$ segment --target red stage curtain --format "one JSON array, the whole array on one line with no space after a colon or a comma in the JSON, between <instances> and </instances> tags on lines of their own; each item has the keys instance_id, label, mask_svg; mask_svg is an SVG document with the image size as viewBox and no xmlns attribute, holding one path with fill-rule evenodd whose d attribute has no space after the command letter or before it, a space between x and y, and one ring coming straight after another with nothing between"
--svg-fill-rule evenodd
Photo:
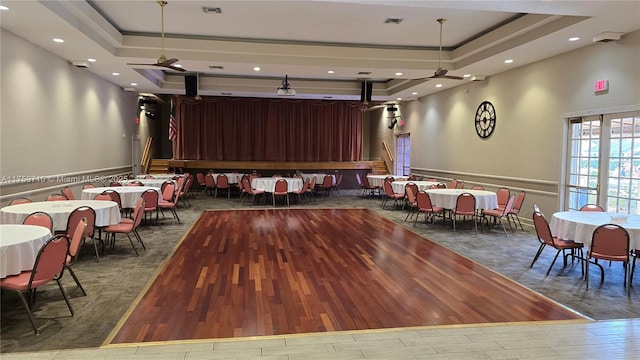
<instances>
[{"instance_id":1,"label":"red stage curtain","mask_svg":"<svg viewBox=\"0 0 640 360\"><path fill-rule=\"evenodd\" d=\"M200 100L182 96L175 96L177 134L174 158L181 160L254 161L362 161L362 115L360 102L342 101L214 97L204 97Z\"/></svg>"}]
</instances>

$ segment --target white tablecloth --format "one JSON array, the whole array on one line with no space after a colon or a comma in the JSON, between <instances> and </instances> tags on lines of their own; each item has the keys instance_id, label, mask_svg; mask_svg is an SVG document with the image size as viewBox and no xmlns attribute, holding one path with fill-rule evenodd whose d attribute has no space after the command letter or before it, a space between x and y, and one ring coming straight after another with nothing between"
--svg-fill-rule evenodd
<instances>
[{"instance_id":1,"label":"white tablecloth","mask_svg":"<svg viewBox=\"0 0 640 360\"><path fill-rule=\"evenodd\" d=\"M296 191L301 189L303 185L303 180L298 178L281 178L264 177L260 178L253 178L251 185L253 189L260 190L264 190L265 192L272 193L275 188L276 181L280 179L285 179L288 184L288 192Z\"/></svg>"},{"instance_id":2,"label":"white tablecloth","mask_svg":"<svg viewBox=\"0 0 640 360\"><path fill-rule=\"evenodd\" d=\"M86 200L93 200L95 196L107 190L115 190L120 196L123 209L124 208L134 208L137 201L146 190L155 190L158 194L160 200L162 197L161 191L159 187L137 186L123 186L117 187L100 187L85 189L82 190L81 199Z\"/></svg>"},{"instance_id":3,"label":"white tablecloth","mask_svg":"<svg viewBox=\"0 0 640 360\"><path fill-rule=\"evenodd\" d=\"M52 236L48 228L32 225L2 224L0 227L0 279L7 276L19 274L20 272L32 269L39 250Z\"/></svg>"},{"instance_id":4,"label":"white tablecloth","mask_svg":"<svg viewBox=\"0 0 640 360\"><path fill-rule=\"evenodd\" d=\"M438 182L422 181L393 181L392 186L394 193L404 193L405 191L406 184L411 183L413 183L417 185L419 191L423 191L429 189L431 186L439 184Z\"/></svg>"},{"instance_id":5,"label":"white tablecloth","mask_svg":"<svg viewBox=\"0 0 640 360\"><path fill-rule=\"evenodd\" d=\"M119 182L120 184L125 185L126 185L132 182L137 181L141 182L144 186L161 188L163 183L166 181L172 181L174 184L174 186L177 186L177 181L168 179L136 179L134 180L124 180Z\"/></svg>"},{"instance_id":6,"label":"white tablecloth","mask_svg":"<svg viewBox=\"0 0 640 360\"><path fill-rule=\"evenodd\" d=\"M240 181L241 177L245 174L241 173L212 173L213 178L217 185L217 179L218 175L226 175L228 180L229 185L230 184L236 184Z\"/></svg>"},{"instance_id":7,"label":"white tablecloth","mask_svg":"<svg viewBox=\"0 0 640 360\"><path fill-rule=\"evenodd\" d=\"M377 187L382 187L382 186L384 179L390 176L394 178L394 181L406 181L408 178L408 176L392 175L367 175L367 179L368 179L370 185Z\"/></svg>"},{"instance_id":8,"label":"white tablecloth","mask_svg":"<svg viewBox=\"0 0 640 360\"><path fill-rule=\"evenodd\" d=\"M163 180L170 180L177 176L182 177L186 176L183 174L178 174L163 173L159 174L151 174L137 175L136 178L138 180L144 179L147 175L153 176L154 179Z\"/></svg>"},{"instance_id":9,"label":"white tablecloth","mask_svg":"<svg viewBox=\"0 0 640 360\"><path fill-rule=\"evenodd\" d=\"M332 183L334 186L336 182L336 178L334 174L330 174L312 173L305 173L301 175L304 181L305 180L309 179L311 182L311 179L315 177L316 181L316 185L318 185L323 184L325 176L327 175L331 175L332 177Z\"/></svg>"},{"instance_id":10,"label":"white tablecloth","mask_svg":"<svg viewBox=\"0 0 640 360\"><path fill-rule=\"evenodd\" d=\"M614 223L623 227L628 231L630 238L630 249L640 249L640 215L628 215L627 221L613 221L611 216L618 216L623 214L604 212L566 211L554 213L550 222L550 228L553 235L559 238L578 241L583 243L587 246L590 246L593 233L596 227L603 224Z\"/></svg>"},{"instance_id":11,"label":"white tablecloth","mask_svg":"<svg viewBox=\"0 0 640 360\"><path fill-rule=\"evenodd\" d=\"M463 193L471 193L476 199L476 209L494 209L498 207L497 196L495 192L481 190L461 189L439 189L431 189L425 190L430 196L433 206L443 207L446 209L454 209L455 207L458 196Z\"/></svg>"},{"instance_id":12,"label":"white tablecloth","mask_svg":"<svg viewBox=\"0 0 640 360\"><path fill-rule=\"evenodd\" d=\"M96 213L96 227L102 227L119 223L121 219L119 209L117 203L112 201L96 200L68 200L66 201L48 201L36 202L7 206L0 209L1 223L6 224L21 224L28 215L36 211L43 211L49 214L52 218L54 223L53 227L54 231L65 231L69 214L75 209L82 206L88 206L94 209Z\"/></svg>"}]
</instances>

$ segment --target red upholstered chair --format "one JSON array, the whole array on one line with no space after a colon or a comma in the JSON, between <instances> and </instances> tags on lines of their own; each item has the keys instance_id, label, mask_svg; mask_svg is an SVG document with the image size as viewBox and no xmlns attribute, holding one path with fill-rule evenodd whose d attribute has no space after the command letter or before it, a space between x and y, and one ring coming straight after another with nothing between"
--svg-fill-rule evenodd
<instances>
[{"instance_id":1,"label":"red upholstered chair","mask_svg":"<svg viewBox=\"0 0 640 360\"><path fill-rule=\"evenodd\" d=\"M506 205L509 199L510 195L510 191L507 187L503 187L501 188L500 188L496 191L498 206L497 208L503 210Z\"/></svg>"},{"instance_id":2,"label":"red upholstered chair","mask_svg":"<svg viewBox=\"0 0 640 360\"><path fill-rule=\"evenodd\" d=\"M456 179L452 179L449 184L448 187L448 188L453 189L457 188L458 180Z\"/></svg>"},{"instance_id":3,"label":"red upholstered chair","mask_svg":"<svg viewBox=\"0 0 640 360\"><path fill-rule=\"evenodd\" d=\"M9 205L14 205L28 203L32 202L30 199L26 198L16 198L10 201Z\"/></svg>"},{"instance_id":4,"label":"red upholstered chair","mask_svg":"<svg viewBox=\"0 0 640 360\"><path fill-rule=\"evenodd\" d=\"M336 172L335 175L335 183L334 183L332 188L333 188L336 194L336 196L340 196L339 191L343 178L343 174L338 172Z\"/></svg>"},{"instance_id":5,"label":"red upholstered chair","mask_svg":"<svg viewBox=\"0 0 640 360\"><path fill-rule=\"evenodd\" d=\"M69 187L67 186L61 190L61 193L65 196L67 200L75 200L75 197L73 193Z\"/></svg>"},{"instance_id":6,"label":"red upholstered chair","mask_svg":"<svg viewBox=\"0 0 640 360\"><path fill-rule=\"evenodd\" d=\"M141 197L145 200L145 205L144 212L145 218L147 213L155 213L155 220L158 224L159 210L158 206L159 204L159 196L158 192L154 189L147 189L142 193Z\"/></svg>"},{"instance_id":7,"label":"red upholstered chair","mask_svg":"<svg viewBox=\"0 0 640 360\"><path fill-rule=\"evenodd\" d=\"M329 197L330 193L330 192L333 187L333 176L328 174L324 176L322 184L320 184L320 190Z\"/></svg>"},{"instance_id":8,"label":"red upholstered chair","mask_svg":"<svg viewBox=\"0 0 640 360\"><path fill-rule=\"evenodd\" d=\"M594 204L585 204L578 210L581 211L602 212L606 212L605 211L601 206Z\"/></svg>"},{"instance_id":9,"label":"red upholstered chair","mask_svg":"<svg viewBox=\"0 0 640 360\"><path fill-rule=\"evenodd\" d=\"M137 257L139 255L135 246L131 238L130 234L133 234L136 238L141 244L144 250L146 248L137 230L141 222L143 217L145 204L144 205L144 200L142 197L137 200L133 213L133 222L121 222L115 225L110 225L104 228L104 232L112 235L112 247L115 245L116 234L126 234L134 251Z\"/></svg>"},{"instance_id":10,"label":"red upholstered chair","mask_svg":"<svg viewBox=\"0 0 640 360\"><path fill-rule=\"evenodd\" d=\"M515 225L517 219L518 224L519 224L522 231L524 231L524 230L518 215L523 205L525 197L525 193L524 191L520 191L515 201L511 210L508 215L510 219L512 219Z\"/></svg>"},{"instance_id":11,"label":"red upholstered chair","mask_svg":"<svg viewBox=\"0 0 640 360\"><path fill-rule=\"evenodd\" d=\"M557 250L556 254L546 273L548 275L556 260L562 250L563 256L564 264L565 268L567 264L567 257L571 256L572 260L577 257L582 260L582 249L585 245L583 243L572 241L574 240L563 240L553 236L546 219L542 213L538 211L534 211L533 216L533 220L537 236L540 246L530 266L531 268L538 259L545 247L549 246ZM584 273L584 270L581 265L581 269ZM569 250L569 255L565 252Z\"/></svg>"},{"instance_id":12,"label":"red upholstered chair","mask_svg":"<svg viewBox=\"0 0 640 360\"><path fill-rule=\"evenodd\" d=\"M589 264L592 263L598 266L601 272L601 282L604 282L604 270L597 260L604 260L621 262L623 266L624 272L623 284L626 288L627 279L627 275L631 273L629 272L630 258L630 253L629 244L630 240L628 232L622 226L615 224L605 224L597 227L592 234L592 238L591 245L587 253L586 274L586 279L587 289L589 286Z\"/></svg>"},{"instance_id":13,"label":"red upholstered chair","mask_svg":"<svg viewBox=\"0 0 640 360\"><path fill-rule=\"evenodd\" d=\"M383 189L386 195L382 203L382 208L385 209L385 206L389 199L393 199L394 203L394 207L396 207L400 201L404 200L405 196L405 194L395 193L393 191L392 182L388 181L385 178L385 181L383 181Z\"/></svg>"},{"instance_id":14,"label":"red upholstered chair","mask_svg":"<svg viewBox=\"0 0 640 360\"><path fill-rule=\"evenodd\" d=\"M304 179L303 186L298 190L294 190L293 189L292 194L296 195L301 204L303 204L304 203L303 198L307 193L307 189L309 188L310 184L310 180L308 177L305 181Z\"/></svg>"},{"instance_id":15,"label":"red upholstered chair","mask_svg":"<svg viewBox=\"0 0 640 360\"><path fill-rule=\"evenodd\" d=\"M52 194L48 196L47 197L45 201L64 201L68 200L66 196L63 194Z\"/></svg>"},{"instance_id":16,"label":"red upholstered chair","mask_svg":"<svg viewBox=\"0 0 640 360\"><path fill-rule=\"evenodd\" d=\"M70 241L69 251L65 263L65 268L67 269L79 288L82 292L85 297L86 293L82 286L72 268L72 266L76 261L80 247L85 237L87 225L86 218L83 218L75 224L75 227L71 233L67 233L67 237Z\"/></svg>"},{"instance_id":17,"label":"red upholstered chair","mask_svg":"<svg viewBox=\"0 0 640 360\"><path fill-rule=\"evenodd\" d=\"M122 185L119 181L118 181L113 181L109 183L109 187L123 186Z\"/></svg>"},{"instance_id":18,"label":"red upholstered chair","mask_svg":"<svg viewBox=\"0 0 640 360\"><path fill-rule=\"evenodd\" d=\"M162 199L159 200L158 207L162 213L164 209L169 209L172 213L173 217L180 223L180 220L176 211L177 201L178 203L178 198L175 194L175 186L173 182L169 182L165 187L162 193Z\"/></svg>"},{"instance_id":19,"label":"red upholstered chair","mask_svg":"<svg viewBox=\"0 0 640 360\"><path fill-rule=\"evenodd\" d=\"M95 188L96 186L93 184L89 183L85 184L82 187L83 191L85 189Z\"/></svg>"},{"instance_id":20,"label":"red upholstered chair","mask_svg":"<svg viewBox=\"0 0 640 360\"><path fill-rule=\"evenodd\" d=\"M69 241L66 235L58 235L45 243L39 251L34 264L33 270L29 271L24 271L17 275L8 276L4 278L0 279L0 288L6 291L13 291L18 294L27 312L30 321L36 335L40 332L37 327L28 301L24 294L26 293L32 303L35 290L53 280L57 282L59 288L70 311L73 317L74 312L66 293L60 281L65 268L65 264L69 249Z\"/></svg>"},{"instance_id":21,"label":"red upholstered chair","mask_svg":"<svg viewBox=\"0 0 640 360\"><path fill-rule=\"evenodd\" d=\"M408 212L405 218L405 222L414 211L417 210L417 201L416 197L419 190L417 184L410 182L405 185L405 204L409 207Z\"/></svg>"},{"instance_id":22,"label":"red upholstered chair","mask_svg":"<svg viewBox=\"0 0 640 360\"><path fill-rule=\"evenodd\" d=\"M275 207L276 196L277 197L279 196L286 197L287 202L287 206L289 206L289 200L288 183L286 179L281 178L276 181L275 185L274 190L272 193L273 206Z\"/></svg>"},{"instance_id":23,"label":"red upholstered chair","mask_svg":"<svg viewBox=\"0 0 640 360\"><path fill-rule=\"evenodd\" d=\"M307 194L313 201L315 204L315 196L314 198L316 183L316 178L317 177L313 176L310 181L309 186L307 190Z\"/></svg>"},{"instance_id":24,"label":"red upholstered chair","mask_svg":"<svg viewBox=\"0 0 640 360\"><path fill-rule=\"evenodd\" d=\"M230 189L231 189L228 181L228 177L224 174L219 174L216 180L215 197L217 197L218 192L219 188L221 190L226 190L229 199L230 197Z\"/></svg>"},{"instance_id":25,"label":"red upholstered chair","mask_svg":"<svg viewBox=\"0 0 640 360\"><path fill-rule=\"evenodd\" d=\"M129 182L125 185L128 186L144 186L144 185L141 181L137 180Z\"/></svg>"},{"instance_id":26,"label":"red upholstered chair","mask_svg":"<svg viewBox=\"0 0 640 360\"><path fill-rule=\"evenodd\" d=\"M212 174L208 173L209 174L206 174L204 178L205 180L205 196L207 192L212 193L210 192L215 192L216 188L215 180L214 179Z\"/></svg>"},{"instance_id":27,"label":"red upholstered chair","mask_svg":"<svg viewBox=\"0 0 640 360\"><path fill-rule=\"evenodd\" d=\"M196 174L196 180L198 184L198 192L203 189L206 191L206 186L205 177L204 173L199 172L197 173Z\"/></svg>"},{"instance_id":28,"label":"red upholstered chair","mask_svg":"<svg viewBox=\"0 0 640 360\"><path fill-rule=\"evenodd\" d=\"M444 223L444 207L435 207L432 203L429 194L424 191L419 191L416 196L417 208L419 213L425 213L425 223L428 223L429 221L433 222L433 218L437 215L443 216L443 225ZM416 215L416 219L414 222L414 226L416 226L419 215Z\"/></svg>"},{"instance_id":29,"label":"red upholstered chair","mask_svg":"<svg viewBox=\"0 0 640 360\"><path fill-rule=\"evenodd\" d=\"M180 187L180 181L178 182L178 186L176 190L176 196L183 201L183 205L186 207L191 205L187 198L188 193L191 186L192 178L186 178L186 180L185 181L182 177L184 183L182 187Z\"/></svg>"},{"instance_id":30,"label":"red upholstered chair","mask_svg":"<svg viewBox=\"0 0 640 360\"><path fill-rule=\"evenodd\" d=\"M515 195L511 195L509 198L505 207L501 209L500 208L492 209L486 209L482 210L482 215L485 219L488 228L490 224L490 217L494 225L499 221L506 236L508 236L503 220L506 219L511 230L513 231L508 216L512 209L515 202Z\"/></svg>"},{"instance_id":31,"label":"red upholstered chair","mask_svg":"<svg viewBox=\"0 0 640 360\"><path fill-rule=\"evenodd\" d=\"M474 185L476 186L472 186L471 189L472 190L485 190L485 188L483 186L479 185Z\"/></svg>"},{"instance_id":32,"label":"red upholstered chair","mask_svg":"<svg viewBox=\"0 0 640 360\"><path fill-rule=\"evenodd\" d=\"M144 179L155 179L155 177L153 175L147 174L144 176Z\"/></svg>"},{"instance_id":33,"label":"red upholstered chair","mask_svg":"<svg viewBox=\"0 0 640 360\"><path fill-rule=\"evenodd\" d=\"M23 220L23 224L28 225L33 225L45 227L49 229L52 234L53 232L53 220L49 214L45 212L41 211L37 211L30 214Z\"/></svg>"},{"instance_id":34,"label":"red upholstered chair","mask_svg":"<svg viewBox=\"0 0 640 360\"><path fill-rule=\"evenodd\" d=\"M476 203L476 199L472 194L468 193L462 193L457 197L455 208L451 212L451 218L453 222L453 230L456 231L456 220L458 216L462 216L464 219L469 216L471 217L474 223L475 232L477 233L477 222Z\"/></svg>"},{"instance_id":35,"label":"red upholstered chair","mask_svg":"<svg viewBox=\"0 0 640 360\"><path fill-rule=\"evenodd\" d=\"M247 192L247 195L251 195L252 199L252 202L254 202L257 196L264 194L264 190L259 190L253 189L250 182L250 178L244 178L242 180L244 184L244 188Z\"/></svg>"}]
</instances>

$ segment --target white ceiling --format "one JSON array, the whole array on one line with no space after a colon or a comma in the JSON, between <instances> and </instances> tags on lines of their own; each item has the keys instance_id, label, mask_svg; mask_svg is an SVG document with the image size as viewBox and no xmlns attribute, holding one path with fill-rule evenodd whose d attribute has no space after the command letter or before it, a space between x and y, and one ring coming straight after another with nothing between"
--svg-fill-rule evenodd
<instances>
[{"instance_id":1,"label":"white ceiling","mask_svg":"<svg viewBox=\"0 0 640 360\"><path fill-rule=\"evenodd\" d=\"M389 100L415 98L458 85L470 80L429 79L415 80L433 75L439 63L439 18L446 18L443 28L442 67L449 70L449 74L488 76L594 43L593 36L603 32L627 33L640 29L640 1L419 1L356 0L286 1L192 1L170 0L164 9L165 55L169 58L177 58L185 70L199 75L199 94L204 95L220 95L274 97L286 73L299 98L360 99L360 79L367 78L374 82L373 100ZM96 58L88 70L122 87L155 94L184 93L183 73L159 70L152 66L132 66L127 63L155 63L161 54L161 8L155 0L135 1L95 0L89 1L0 1L8 10L0 12L0 26L70 61ZM203 12L204 6L221 8L221 14ZM386 18L403 19L399 24L384 24ZM52 42L55 36L66 41L61 44ZM505 64L504 59L514 59L513 64ZM570 43L569 38L575 36L581 39ZM256 66L262 68L258 73L252 69Z\"/></svg>"}]
</instances>

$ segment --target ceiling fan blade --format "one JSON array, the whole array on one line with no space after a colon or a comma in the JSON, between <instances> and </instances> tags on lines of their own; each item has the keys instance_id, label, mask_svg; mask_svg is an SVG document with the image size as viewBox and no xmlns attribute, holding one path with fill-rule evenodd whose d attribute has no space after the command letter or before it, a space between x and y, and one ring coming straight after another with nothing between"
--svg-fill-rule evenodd
<instances>
[{"instance_id":1,"label":"ceiling fan blade","mask_svg":"<svg viewBox=\"0 0 640 360\"><path fill-rule=\"evenodd\" d=\"M186 70L182 68L174 66L168 65L170 66L163 66L163 67L173 70L181 72L186 72Z\"/></svg>"},{"instance_id":2,"label":"ceiling fan blade","mask_svg":"<svg viewBox=\"0 0 640 360\"><path fill-rule=\"evenodd\" d=\"M132 65L136 66L134 65L145 66L156 66L159 64L145 63L127 63L127 65Z\"/></svg>"},{"instance_id":3,"label":"ceiling fan blade","mask_svg":"<svg viewBox=\"0 0 640 360\"><path fill-rule=\"evenodd\" d=\"M158 65L165 66L169 66L179 61L179 60L175 58L171 58L161 62L158 62Z\"/></svg>"},{"instance_id":4,"label":"ceiling fan blade","mask_svg":"<svg viewBox=\"0 0 640 360\"><path fill-rule=\"evenodd\" d=\"M464 80L464 78L463 77L450 75L445 75L447 76L441 76L441 78L457 80Z\"/></svg>"}]
</instances>

